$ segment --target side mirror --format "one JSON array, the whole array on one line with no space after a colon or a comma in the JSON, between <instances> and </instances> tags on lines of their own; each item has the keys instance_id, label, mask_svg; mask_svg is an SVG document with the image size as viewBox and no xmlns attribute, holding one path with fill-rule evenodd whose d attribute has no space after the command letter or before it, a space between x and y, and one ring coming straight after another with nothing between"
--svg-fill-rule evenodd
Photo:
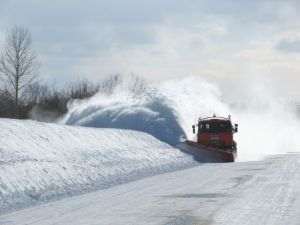
<instances>
[{"instance_id":1,"label":"side mirror","mask_svg":"<svg viewBox=\"0 0 300 225\"><path fill-rule=\"evenodd\" d=\"M195 133L195 125L192 126L193 132L194 135Z\"/></svg>"},{"instance_id":2,"label":"side mirror","mask_svg":"<svg viewBox=\"0 0 300 225\"><path fill-rule=\"evenodd\" d=\"M236 134L238 131L238 124L235 124L234 131Z\"/></svg>"}]
</instances>

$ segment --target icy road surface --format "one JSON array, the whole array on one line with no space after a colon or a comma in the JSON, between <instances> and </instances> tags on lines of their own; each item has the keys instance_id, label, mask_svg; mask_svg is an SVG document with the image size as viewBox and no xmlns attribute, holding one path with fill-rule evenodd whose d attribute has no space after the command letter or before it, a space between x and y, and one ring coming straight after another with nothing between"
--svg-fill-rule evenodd
<instances>
[{"instance_id":1,"label":"icy road surface","mask_svg":"<svg viewBox=\"0 0 300 225\"><path fill-rule=\"evenodd\" d=\"M189 169L160 175L121 185L104 190L58 201L1 216L0 225L59 225L122 225L126 224L131 225L155 224L164 225L208 225L213 224L236 225L300 225L300 155L296 154L285 155L275 156L264 161L243 163L217 164L207 164Z\"/></svg>"}]
</instances>

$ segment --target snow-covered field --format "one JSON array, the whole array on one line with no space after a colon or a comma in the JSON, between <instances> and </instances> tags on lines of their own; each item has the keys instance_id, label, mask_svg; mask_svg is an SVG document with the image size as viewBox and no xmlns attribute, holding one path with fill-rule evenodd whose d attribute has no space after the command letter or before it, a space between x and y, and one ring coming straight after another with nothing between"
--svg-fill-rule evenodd
<instances>
[{"instance_id":1,"label":"snow-covered field","mask_svg":"<svg viewBox=\"0 0 300 225\"><path fill-rule=\"evenodd\" d=\"M227 164L207 164L184 170L164 174L117 186L107 189L51 203L0 216L0 225L22 225L26 224L37 225L135 225L257 225L300 225L300 154L290 154L274 156L264 161Z\"/></svg>"},{"instance_id":2,"label":"snow-covered field","mask_svg":"<svg viewBox=\"0 0 300 225\"><path fill-rule=\"evenodd\" d=\"M27 121L0 119L0 214L6 211L39 203L49 200L109 187L113 185L164 172L195 165L195 161L191 157L145 133L127 130L107 129L99 129L76 127Z\"/></svg>"}]
</instances>

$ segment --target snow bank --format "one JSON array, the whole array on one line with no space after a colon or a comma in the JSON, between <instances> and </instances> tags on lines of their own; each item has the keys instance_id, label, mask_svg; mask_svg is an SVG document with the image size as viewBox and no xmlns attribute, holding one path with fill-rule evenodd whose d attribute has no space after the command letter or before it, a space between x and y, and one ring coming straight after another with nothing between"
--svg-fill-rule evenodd
<instances>
[{"instance_id":1,"label":"snow bank","mask_svg":"<svg viewBox=\"0 0 300 225\"><path fill-rule=\"evenodd\" d=\"M179 151L147 134L135 131L111 129L98 129L66 126L27 121L0 119L0 213L15 208L22 207L68 195L78 194L97 189L105 188L142 177L189 166L195 163L192 159Z\"/></svg>"}]
</instances>

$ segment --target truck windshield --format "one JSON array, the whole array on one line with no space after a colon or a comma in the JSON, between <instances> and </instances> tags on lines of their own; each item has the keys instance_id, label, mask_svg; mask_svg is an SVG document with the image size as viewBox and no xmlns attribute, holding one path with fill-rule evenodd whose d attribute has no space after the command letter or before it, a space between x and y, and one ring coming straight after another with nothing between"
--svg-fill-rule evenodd
<instances>
[{"instance_id":1,"label":"truck windshield","mask_svg":"<svg viewBox=\"0 0 300 225\"><path fill-rule=\"evenodd\" d=\"M222 132L232 132L232 126L230 121L203 121L199 122L199 127L198 125L199 132L219 133Z\"/></svg>"}]
</instances>

